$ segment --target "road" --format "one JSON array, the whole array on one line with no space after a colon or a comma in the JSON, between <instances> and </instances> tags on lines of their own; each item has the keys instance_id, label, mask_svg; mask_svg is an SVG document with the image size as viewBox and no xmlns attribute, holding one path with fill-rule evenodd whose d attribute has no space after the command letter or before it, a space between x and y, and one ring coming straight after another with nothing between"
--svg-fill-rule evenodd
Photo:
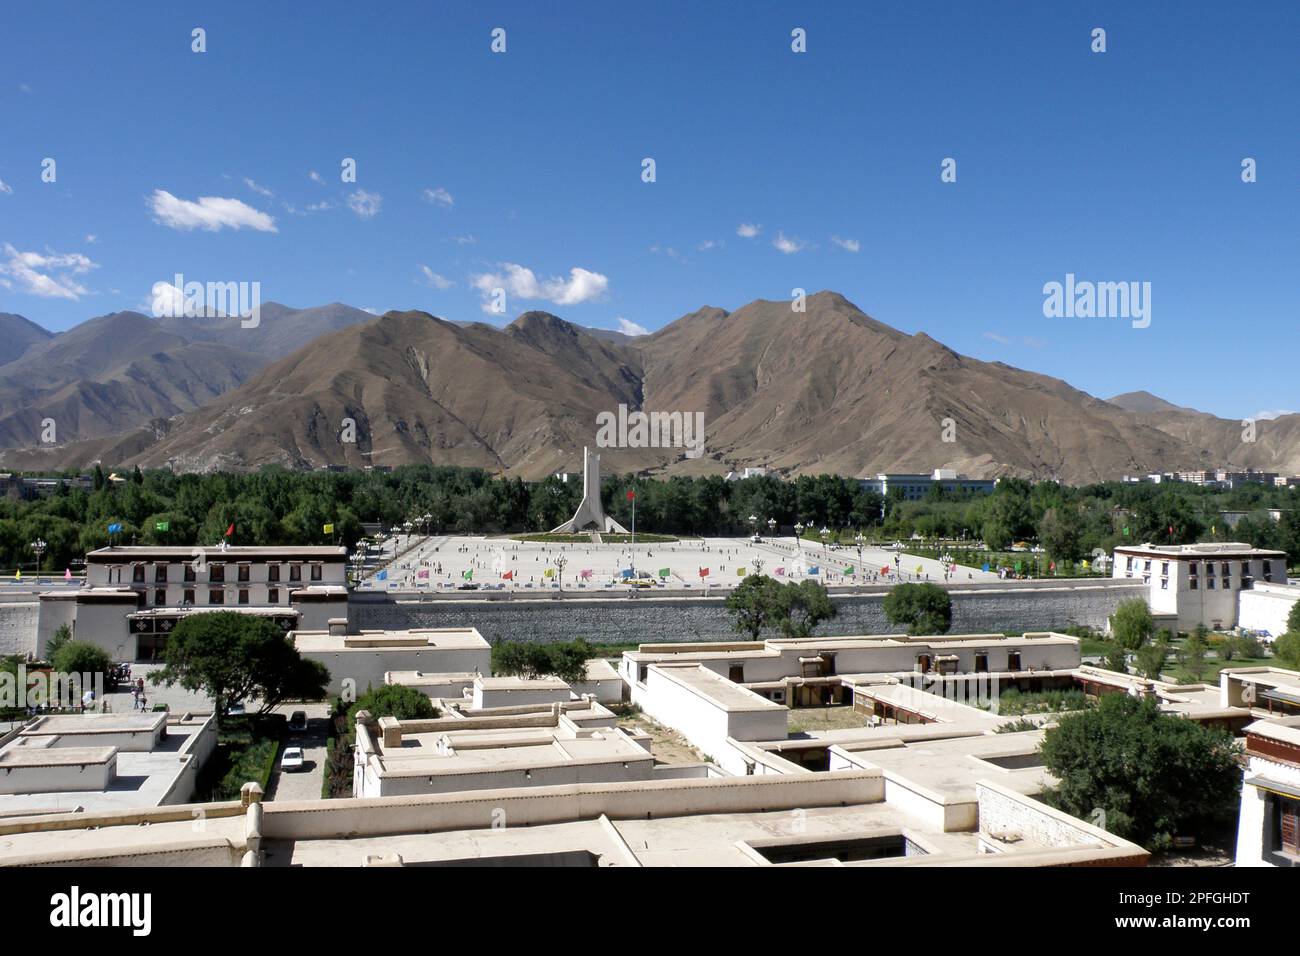
<instances>
[{"instance_id":1,"label":"road","mask_svg":"<svg viewBox=\"0 0 1300 956\"><path fill-rule=\"evenodd\" d=\"M296 710L307 711L308 723L306 732L289 733L281 745L265 799L275 801L320 800L326 762L327 718L328 707L327 703L283 704L275 712L284 714L287 719ZM302 746L306 763L303 770L289 773L280 772L280 761L285 747Z\"/></svg>"}]
</instances>

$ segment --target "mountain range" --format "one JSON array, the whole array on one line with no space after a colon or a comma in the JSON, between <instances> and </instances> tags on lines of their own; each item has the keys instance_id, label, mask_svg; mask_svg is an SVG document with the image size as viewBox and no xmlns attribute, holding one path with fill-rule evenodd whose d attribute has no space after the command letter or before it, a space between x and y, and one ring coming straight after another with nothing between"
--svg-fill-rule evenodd
<instances>
[{"instance_id":1,"label":"mountain range","mask_svg":"<svg viewBox=\"0 0 1300 956\"><path fill-rule=\"evenodd\" d=\"M237 319L157 319L130 312L101 316L55 336L19 316L0 314L5 351L0 355L0 464L10 469L80 468L95 460L118 466L170 464L178 470L245 469L273 462L290 467L390 465L419 462L476 466L529 479L579 467L583 445L596 446L597 415L619 409L704 414L704 454L691 458L678 448L600 449L605 470L698 475L757 465L785 474L832 473L855 476L946 467L980 477L1014 474L1078 483L1156 471L1226 466L1300 472L1300 414L1257 423L1253 441L1243 440L1243 426L1136 391L1103 401L1052 377L960 355L923 333L909 335L875 320L834 291L808 297L804 313L793 312L789 301L756 300L733 312L705 306L644 337L587 329L545 312L527 312L505 327L446 321L423 312L390 312L380 317L340 304L300 310L266 303L257 329L243 329ZM45 419L55 420L57 442L40 444Z\"/></svg>"}]
</instances>

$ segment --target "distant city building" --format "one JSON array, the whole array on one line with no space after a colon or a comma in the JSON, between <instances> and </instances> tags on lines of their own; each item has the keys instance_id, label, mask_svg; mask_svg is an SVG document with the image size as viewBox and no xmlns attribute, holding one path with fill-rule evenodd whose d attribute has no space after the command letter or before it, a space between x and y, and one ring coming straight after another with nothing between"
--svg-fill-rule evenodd
<instances>
[{"instance_id":1,"label":"distant city building","mask_svg":"<svg viewBox=\"0 0 1300 956\"><path fill-rule=\"evenodd\" d=\"M86 491L93 491L93 478L89 476L66 477L25 477L9 473L0 473L0 496L29 500L57 493L63 487L80 489Z\"/></svg>"},{"instance_id":2,"label":"distant city building","mask_svg":"<svg viewBox=\"0 0 1300 956\"><path fill-rule=\"evenodd\" d=\"M1256 582L1286 584L1286 552L1257 548L1240 542L1179 545L1146 544L1115 548L1112 578L1139 578L1149 586L1148 601L1158 624L1171 626L1177 631L1191 631L1201 624L1213 629L1229 629L1238 625L1240 594L1255 587Z\"/></svg>"},{"instance_id":3,"label":"distant city building","mask_svg":"<svg viewBox=\"0 0 1300 956\"><path fill-rule=\"evenodd\" d=\"M86 585L78 590L46 592L40 598L35 654L42 655L46 644L60 626L67 623L76 638L99 645L118 661L154 660L174 627L186 615L214 610L230 610L267 616L286 632L297 629L326 629L331 618L347 617L346 548L329 546L253 547L255 546L125 546L101 548L86 554Z\"/></svg>"},{"instance_id":4,"label":"distant city building","mask_svg":"<svg viewBox=\"0 0 1300 956\"><path fill-rule=\"evenodd\" d=\"M989 495L996 489L997 479L978 479L960 475L952 469L936 469L930 474L882 473L873 478L859 479L860 487L888 497L893 490L901 490L904 500L922 500L929 494L932 487L937 484L945 491L958 491Z\"/></svg>"}]
</instances>

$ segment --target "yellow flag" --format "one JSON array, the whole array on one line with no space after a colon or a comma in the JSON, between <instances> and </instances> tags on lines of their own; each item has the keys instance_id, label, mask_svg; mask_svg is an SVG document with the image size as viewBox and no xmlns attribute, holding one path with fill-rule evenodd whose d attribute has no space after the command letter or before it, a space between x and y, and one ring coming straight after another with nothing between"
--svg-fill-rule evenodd
<instances>
[{"instance_id":1,"label":"yellow flag","mask_svg":"<svg viewBox=\"0 0 1300 956\"><path fill-rule=\"evenodd\" d=\"M323 533L328 534L334 534L334 527L335 527L333 523L327 523L323 525Z\"/></svg>"},{"instance_id":2,"label":"yellow flag","mask_svg":"<svg viewBox=\"0 0 1300 956\"><path fill-rule=\"evenodd\" d=\"M746 569L743 567L737 567L737 575L743 578L746 574Z\"/></svg>"},{"instance_id":3,"label":"yellow flag","mask_svg":"<svg viewBox=\"0 0 1300 956\"><path fill-rule=\"evenodd\" d=\"M554 569L548 567L544 572L544 577L549 578L553 577L555 573Z\"/></svg>"}]
</instances>

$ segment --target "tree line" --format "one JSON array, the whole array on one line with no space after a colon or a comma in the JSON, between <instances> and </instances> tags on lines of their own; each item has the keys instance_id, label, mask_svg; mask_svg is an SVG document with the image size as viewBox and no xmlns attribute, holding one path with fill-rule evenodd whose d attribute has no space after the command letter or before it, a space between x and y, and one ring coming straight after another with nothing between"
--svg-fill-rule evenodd
<instances>
[{"instance_id":1,"label":"tree line","mask_svg":"<svg viewBox=\"0 0 1300 956\"><path fill-rule=\"evenodd\" d=\"M635 490L637 531L678 535L742 535L755 529L790 536L797 522L849 542L858 531L877 541L924 539L982 541L989 550L1003 550L1019 541L1040 543L1055 561L1074 561L1125 542L1185 543L1202 540L1238 540L1286 551L1293 561L1300 560L1300 516L1292 508L1292 490L1254 485L1226 492L1187 484L1136 484L1113 482L1074 487L1054 482L1004 478L993 494L947 491L936 485L924 500L904 501L896 492L885 498L851 478L825 475L781 479L770 475L729 482L720 477L656 477L608 476L601 487L606 512L626 526L632 525L628 490ZM302 472L271 466L249 473L175 474L165 469L132 472L127 481L109 481L97 466L91 490L68 487L36 500L0 499L0 567L35 570L33 542L44 541L41 568L58 572L79 556L109 543L108 526L120 526L113 543L164 544L352 544L365 535L364 522L397 527L409 521L433 533L524 533L550 530L571 516L581 495L581 483L552 476L537 482L496 476L479 469L412 464L388 471ZM1222 518L1224 510L1246 513L1233 528Z\"/></svg>"}]
</instances>

